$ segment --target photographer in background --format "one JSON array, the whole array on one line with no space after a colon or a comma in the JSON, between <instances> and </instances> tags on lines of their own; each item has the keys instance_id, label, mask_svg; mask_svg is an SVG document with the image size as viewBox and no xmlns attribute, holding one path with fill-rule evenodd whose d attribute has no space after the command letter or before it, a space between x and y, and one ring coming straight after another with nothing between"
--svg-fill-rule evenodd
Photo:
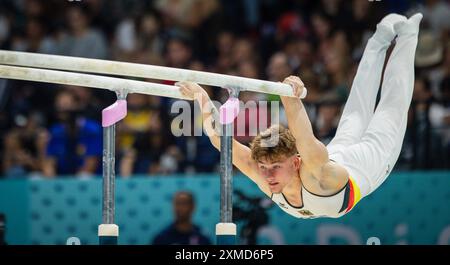
<instances>
[{"instance_id":1,"label":"photographer in background","mask_svg":"<svg viewBox=\"0 0 450 265\"><path fill-rule=\"evenodd\" d=\"M260 229L270 224L269 220L268 209L272 207L271 201L266 198L262 197L251 197L246 195L243 191L239 190L235 190L234 192L237 198L236 202L233 206L233 222L243 222L239 237L242 241L241 243L245 245L258 245L258 233Z\"/></svg>"}]
</instances>

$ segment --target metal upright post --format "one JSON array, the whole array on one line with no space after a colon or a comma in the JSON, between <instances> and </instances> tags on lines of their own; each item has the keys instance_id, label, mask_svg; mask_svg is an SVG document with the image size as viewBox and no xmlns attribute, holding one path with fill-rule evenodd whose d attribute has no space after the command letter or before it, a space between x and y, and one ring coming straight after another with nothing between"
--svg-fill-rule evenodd
<instances>
[{"instance_id":1,"label":"metal upright post","mask_svg":"<svg viewBox=\"0 0 450 265\"><path fill-rule=\"evenodd\" d=\"M99 227L98 232L100 245L117 245L118 242L119 228L115 223L115 131L116 123L125 117L127 111L126 96L126 92L121 91L116 93L118 99L114 104L103 110L102 115L103 137L103 189L102 212L102 223Z\"/></svg>"},{"instance_id":2,"label":"metal upright post","mask_svg":"<svg viewBox=\"0 0 450 265\"><path fill-rule=\"evenodd\" d=\"M221 183L220 190L221 188L221 198L220 202L221 206L220 211L220 221L224 223L231 223L232 221L232 162L232 143L233 123L222 125L223 133L221 137L220 148L221 155L220 159Z\"/></svg>"},{"instance_id":3,"label":"metal upright post","mask_svg":"<svg viewBox=\"0 0 450 265\"><path fill-rule=\"evenodd\" d=\"M222 127L222 132L220 144L220 151L221 155L220 160L220 192L221 196L220 201L220 222L216 226L216 236L218 245L234 245L236 242L236 226L233 222L232 217L232 195L233 191L232 172L233 168L232 159L233 123L239 112L239 102L238 98L239 90L235 89L230 89L230 97L226 103L220 108L220 123Z\"/></svg>"}]
</instances>

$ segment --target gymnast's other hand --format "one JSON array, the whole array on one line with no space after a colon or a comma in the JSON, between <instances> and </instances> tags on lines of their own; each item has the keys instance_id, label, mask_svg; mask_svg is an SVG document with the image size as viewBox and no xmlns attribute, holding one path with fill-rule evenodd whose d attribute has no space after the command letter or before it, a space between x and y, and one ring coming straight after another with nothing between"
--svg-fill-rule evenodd
<instances>
[{"instance_id":1,"label":"gymnast's other hand","mask_svg":"<svg viewBox=\"0 0 450 265\"><path fill-rule=\"evenodd\" d=\"M206 92L202 87L197 84L193 82L184 81L182 82L178 82L174 85L179 86L179 87L182 94L191 100L196 100L194 99L201 100L202 95L206 94Z\"/></svg>"},{"instance_id":2,"label":"gymnast's other hand","mask_svg":"<svg viewBox=\"0 0 450 265\"><path fill-rule=\"evenodd\" d=\"M286 78L285 78L283 82L283 83L288 84L293 87L293 93L295 97L300 98L301 94L302 96L303 91L305 88L304 84L299 77L295 76L290 76Z\"/></svg>"}]
</instances>

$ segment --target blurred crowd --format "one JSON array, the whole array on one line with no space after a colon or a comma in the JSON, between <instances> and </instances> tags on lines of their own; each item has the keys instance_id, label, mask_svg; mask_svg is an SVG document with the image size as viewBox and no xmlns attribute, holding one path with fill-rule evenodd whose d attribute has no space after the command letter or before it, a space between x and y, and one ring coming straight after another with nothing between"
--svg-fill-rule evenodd
<instances>
[{"instance_id":1,"label":"blurred crowd","mask_svg":"<svg viewBox=\"0 0 450 265\"><path fill-rule=\"evenodd\" d=\"M409 15L417 11L424 14L415 63L416 79L408 126L401 155L396 168L405 170L450 168L450 0L387 0L379 1L357 0L310 0L156 0L152 1L130 0L83 0L79 1L43 0L0 0L0 49L105 59L184 68L281 82L288 75L299 75L308 88L309 95L304 102L318 138L326 144L332 139L366 43L381 18L388 13L394 12ZM101 110L116 101L116 95L109 91L51 84L0 79L0 139L1 177L41 176L45 177L66 176L88 177L101 174L102 165L102 143ZM157 175L180 173L188 174L218 171L219 155L205 135L175 137L172 121L179 113L172 113L172 99L136 94L128 94L128 116L117 125L116 152L116 173L125 178L136 174ZM241 92L240 99L244 102L257 102L240 114L244 120L251 121L255 110L257 116L271 116L258 102L278 102L278 96L246 92ZM225 90L205 88L213 99L224 102L226 98ZM251 141L251 127L247 123L244 134L236 138L244 143ZM202 121L194 111L191 115L193 125ZM282 109L279 122L286 123ZM174 84L169 79L163 84Z\"/></svg>"}]
</instances>

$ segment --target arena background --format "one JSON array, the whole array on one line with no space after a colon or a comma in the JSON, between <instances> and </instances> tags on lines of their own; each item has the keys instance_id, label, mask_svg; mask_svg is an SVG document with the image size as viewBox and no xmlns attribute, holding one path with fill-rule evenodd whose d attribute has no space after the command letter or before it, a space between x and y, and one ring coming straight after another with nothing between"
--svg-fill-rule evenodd
<instances>
[{"instance_id":1,"label":"arena background","mask_svg":"<svg viewBox=\"0 0 450 265\"><path fill-rule=\"evenodd\" d=\"M318 138L326 144L332 139L347 95L366 42L383 16L392 12L408 15L418 12L424 13L416 56L416 78L407 131L399 160L389 179L372 195L362 200L351 213L339 219L299 220L289 216L266 200L252 183L236 171L234 200L236 221L240 231L245 230L239 238L241 244L363 244L377 239L383 244L450 244L450 41L450 1L440 0L407 1L325 0L320 1L230 0L161 0L149 1L127 0L85 0L77 1L1 0L0 5L0 49L46 53L152 64L214 72L281 82L289 74L299 75L308 87L309 95L304 101ZM97 227L101 220L101 110L115 101L114 93L101 90L0 79L0 213L6 218L0 234L8 244L65 244L69 237L78 237L82 244L97 244ZM172 100L142 95L128 95L129 113L117 128L117 224L121 227L119 244L150 244L157 233L173 221L172 197L176 191L188 190L194 193L196 204L193 220L210 240L214 242L214 227L219 219L219 154L212 146L206 136L174 137L171 123L175 115L171 110ZM278 101L279 97L246 92L239 97L243 102ZM60 124L70 125L79 133L61 138ZM223 102L225 97L219 90L207 88L213 98ZM247 145L252 137L248 135L236 137ZM252 120L248 112L243 112L245 121ZM282 110L279 122L287 124ZM71 147L61 155L63 144ZM255 106L259 116L267 114Z\"/></svg>"}]
</instances>

